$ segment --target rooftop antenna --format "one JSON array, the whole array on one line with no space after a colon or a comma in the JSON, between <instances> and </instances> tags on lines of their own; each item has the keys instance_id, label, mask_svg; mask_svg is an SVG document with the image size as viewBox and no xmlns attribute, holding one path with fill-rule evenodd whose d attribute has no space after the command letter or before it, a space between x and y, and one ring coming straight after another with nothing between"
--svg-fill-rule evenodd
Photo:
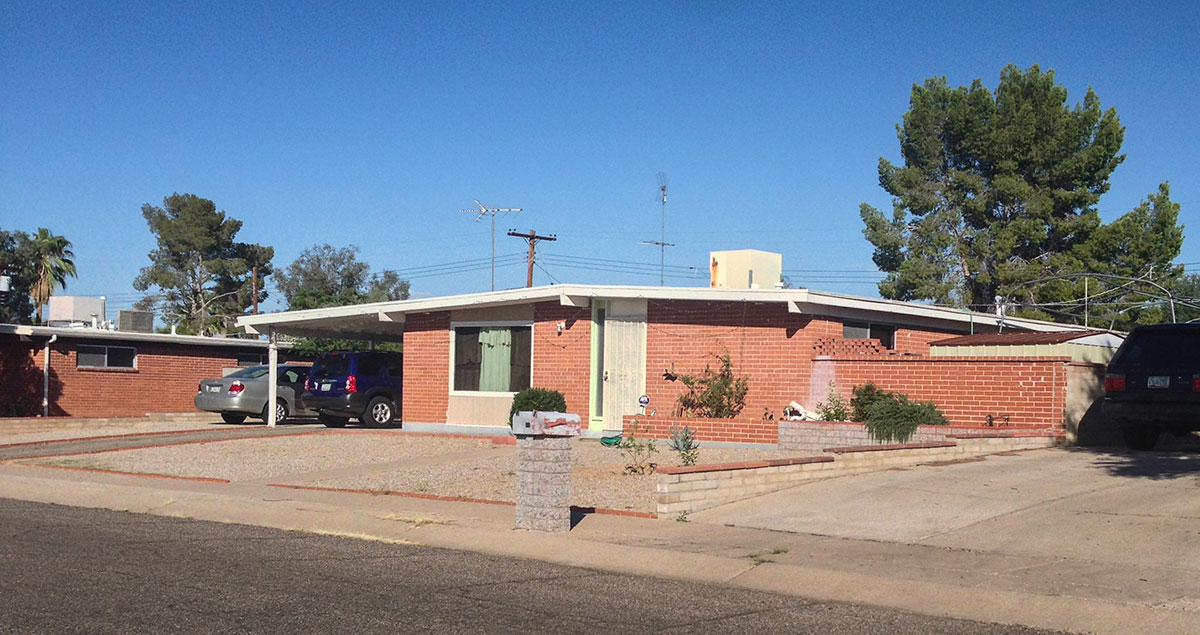
<instances>
[{"instance_id":1,"label":"rooftop antenna","mask_svg":"<svg viewBox=\"0 0 1200 635\"><path fill-rule=\"evenodd\" d=\"M496 213L518 213L522 211L522 208L496 208L488 207L477 200L473 200L479 209L461 209L460 212L477 214L475 221L478 222L485 216L491 215L491 290L495 291L495 247Z\"/></svg>"},{"instance_id":2,"label":"rooftop antenna","mask_svg":"<svg viewBox=\"0 0 1200 635\"><path fill-rule=\"evenodd\" d=\"M665 286L665 246L675 246L674 244L665 242L665 206L667 199L668 180L666 173L659 171L657 175L658 188L661 198L661 216L660 241L642 241L643 244L660 246L660 286Z\"/></svg>"}]
</instances>

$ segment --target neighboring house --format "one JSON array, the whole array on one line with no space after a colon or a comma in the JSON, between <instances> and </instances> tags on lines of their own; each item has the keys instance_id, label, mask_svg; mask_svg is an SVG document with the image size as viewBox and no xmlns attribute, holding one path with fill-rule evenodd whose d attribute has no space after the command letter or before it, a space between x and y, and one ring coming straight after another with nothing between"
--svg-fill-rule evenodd
<instances>
[{"instance_id":1,"label":"neighboring house","mask_svg":"<svg viewBox=\"0 0 1200 635\"><path fill-rule=\"evenodd\" d=\"M930 343L957 335L1003 331L1063 331L1074 327L949 308L796 289L681 288L566 284L562 285L251 316L238 320L248 332L289 336L324 336L404 342L404 390L401 416L405 424L504 426L513 393L528 386L557 389L565 393L568 410L586 417L590 431L622 428L624 416L640 414L639 397L649 397L645 413L670 414L683 387L676 377L719 365L716 356L729 355L736 375L748 377L749 391L743 416L779 415L788 403L795 400L810 408L826 395L829 379L814 373L814 361L832 356L871 356L895 359L929 355Z\"/></svg>"},{"instance_id":2,"label":"neighboring house","mask_svg":"<svg viewBox=\"0 0 1200 635\"><path fill-rule=\"evenodd\" d=\"M200 379L222 376L228 368L266 363L268 343L254 340L115 331L83 327L62 328L0 324L0 412L0 416L36 416L42 414L44 398L51 416L104 417L136 417L155 412L194 412L193 400ZM47 354L49 359L49 374L45 374Z\"/></svg>"}]
</instances>

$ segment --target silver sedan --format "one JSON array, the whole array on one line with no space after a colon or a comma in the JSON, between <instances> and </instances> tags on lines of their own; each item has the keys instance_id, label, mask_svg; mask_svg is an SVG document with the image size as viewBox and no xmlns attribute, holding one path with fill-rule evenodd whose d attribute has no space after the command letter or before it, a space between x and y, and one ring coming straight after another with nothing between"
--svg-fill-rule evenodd
<instances>
[{"instance_id":1,"label":"silver sedan","mask_svg":"<svg viewBox=\"0 0 1200 635\"><path fill-rule=\"evenodd\" d=\"M201 380L194 403L198 410L220 413L225 422L234 424L243 422L249 416L267 419L269 412L267 408L269 367L264 365L245 368L221 378ZM309 370L308 366L280 365L278 369L276 412L276 421L281 422L292 416L316 417L316 413L302 408L300 399Z\"/></svg>"}]
</instances>

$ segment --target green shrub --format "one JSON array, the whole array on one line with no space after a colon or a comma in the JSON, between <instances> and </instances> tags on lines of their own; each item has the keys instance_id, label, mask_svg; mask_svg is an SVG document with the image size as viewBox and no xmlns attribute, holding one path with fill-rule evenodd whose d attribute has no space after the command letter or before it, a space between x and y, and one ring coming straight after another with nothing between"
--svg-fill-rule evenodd
<instances>
[{"instance_id":1,"label":"green shrub","mask_svg":"<svg viewBox=\"0 0 1200 635\"><path fill-rule=\"evenodd\" d=\"M679 379L688 390L679 396L677 402L681 413L685 416L715 418L732 418L737 416L745 406L745 398L748 391L748 380L743 377L735 378L732 372L731 357L727 354L714 356L721 364L720 370L714 372L708 364L701 375L679 375Z\"/></svg>"},{"instance_id":2,"label":"green shrub","mask_svg":"<svg viewBox=\"0 0 1200 635\"><path fill-rule=\"evenodd\" d=\"M892 393L891 398L878 399L866 408L865 425L871 438L882 443L907 443L919 425L948 425L948 421L933 402L910 402L905 395Z\"/></svg>"},{"instance_id":3,"label":"green shrub","mask_svg":"<svg viewBox=\"0 0 1200 635\"><path fill-rule=\"evenodd\" d=\"M853 421L862 422L867 421L867 411L874 404L880 401L896 401L898 397L896 393L885 391L880 388L869 382L853 388L853 398L849 401L852 409L851 416Z\"/></svg>"},{"instance_id":4,"label":"green shrub","mask_svg":"<svg viewBox=\"0 0 1200 635\"><path fill-rule=\"evenodd\" d=\"M686 466L694 466L698 460L699 452L699 444L695 439L695 433L686 425L681 428L672 425L670 432L671 437L668 442L669 447L679 455L681 465Z\"/></svg>"},{"instance_id":5,"label":"green shrub","mask_svg":"<svg viewBox=\"0 0 1200 635\"><path fill-rule=\"evenodd\" d=\"M658 450L653 439L644 439L638 438L638 434L643 432L650 433L650 427L641 427L635 418L617 446L626 458L625 474L645 475L653 472L657 465L649 461L653 455L657 454Z\"/></svg>"},{"instance_id":6,"label":"green shrub","mask_svg":"<svg viewBox=\"0 0 1200 635\"><path fill-rule=\"evenodd\" d=\"M508 419L508 423L511 428L513 416L518 412L523 411L558 412L566 412L566 404L564 395L560 391L538 388L528 388L519 392L514 396Z\"/></svg>"},{"instance_id":7,"label":"green shrub","mask_svg":"<svg viewBox=\"0 0 1200 635\"><path fill-rule=\"evenodd\" d=\"M826 401L818 403L815 408L822 421L847 421L851 419L851 412L850 407L845 398L838 392L834 383L830 382L828 386L828 395Z\"/></svg>"}]
</instances>

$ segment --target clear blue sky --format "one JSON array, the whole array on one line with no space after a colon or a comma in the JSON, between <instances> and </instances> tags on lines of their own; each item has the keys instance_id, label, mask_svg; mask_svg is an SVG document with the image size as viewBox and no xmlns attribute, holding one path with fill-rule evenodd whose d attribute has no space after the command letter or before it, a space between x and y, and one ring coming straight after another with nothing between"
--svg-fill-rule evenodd
<instances>
[{"instance_id":1,"label":"clear blue sky","mask_svg":"<svg viewBox=\"0 0 1200 635\"><path fill-rule=\"evenodd\" d=\"M1192 3L830 3L702 2L472 3L8 2L0 5L0 228L30 231L43 225L73 240L80 273L66 293L110 296L113 309L127 307L138 297L130 285L153 245L139 208L178 190L206 197L245 224L238 239L272 245L280 267L314 243L355 244L373 268L402 270L488 256L489 227L455 211L475 200L527 210L499 221L498 254L520 253L525 243L502 235L508 228L558 234L559 241L540 246L545 255L658 263L658 250L637 243L659 237L658 171L669 177L667 264L704 268L710 249L756 248L783 252L785 269L834 270L790 274L801 286L873 296L871 247L861 236L858 203L890 207L875 175L879 156L898 159L895 131L913 83L940 74L957 86L978 77L993 89L1005 63L1054 69L1075 102L1090 84L1126 125L1125 160L1099 210L1110 221L1168 179L1189 228L1180 262L1200 262L1200 170L1200 44L1200 10ZM488 270L412 278L414 295L431 295L487 290ZM546 260L546 270L561 282L658 284L658 274L572 268ZM498 268L498 288L524 285L523 263ZM706 279L674 278L674 285L706 284Z\"/></svg>"}]
</instances>

